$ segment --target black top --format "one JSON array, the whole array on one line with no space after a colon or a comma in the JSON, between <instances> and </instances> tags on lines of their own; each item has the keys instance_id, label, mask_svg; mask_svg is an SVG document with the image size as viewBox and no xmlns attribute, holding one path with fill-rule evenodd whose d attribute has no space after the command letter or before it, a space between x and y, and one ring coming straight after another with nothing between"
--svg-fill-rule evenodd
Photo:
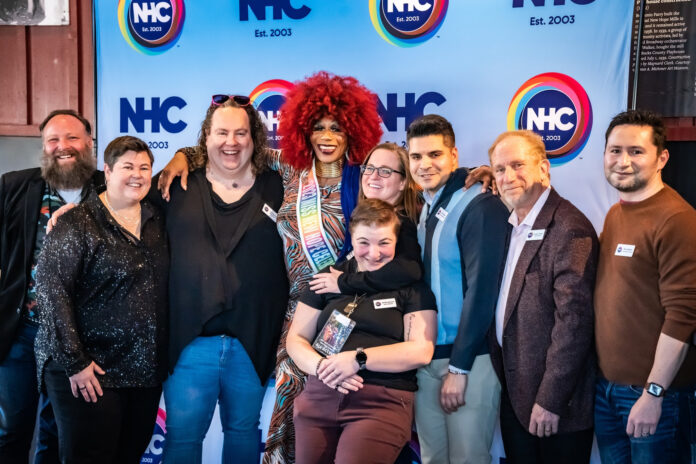
<instances>
[{"instance_id":1,"label":"black top","mask_svg":"<svg viewBox=\"0 0 696 464\"><path fill-rule=\"evenodd\" d=\"M436 310L435 298L429 287L422 281L418 281L414 285L396 290L373 293L364 295L357 293L358 304L350 317L356 324L341 351L351 351L359 347L368 348L404 342L404 327L403 316L408 313L424 310ZM322 311L317 322L316 330L319 334L334 309L343 312L347 304L355 300L356 294L317 294L307 289L298 300L312 308ZM380 385L395 389L411 391L417 390L416 369L400 373L388 373L363 370L358 373L366 383ZM354 258L346 262L338 264L335 268L346 273L355 273L358 267ZM396 307L384 307L382 299L389 301L394 298Z\"/></svg>"},{"instance_id":2,"label":"black top","mask_svg":"<svg viewBox=\"0 0 696 464\"><path fill-rule=\"evenodd\" d=\"M168 255L163 216L146 202L142 202L141 235L140 241L123 229L109 213L95 193L83 203L63 215L52 232L47 236L37 267L37 290L41 322L36 341L37 374L41 385L43 367L49 359L54 359L71 376L81 371L94 361L107 372L98 378L103 387L117 388L158 386L166 377L166 327Z\"/></svg>"},{"instance_id":3,"label":"black top","mask_svg":"<svg viewBox=\"0 0 696 464\"><path fill-rule=\"evenodd\" d=\"M171 269L169 290L170 300L170 333L169 366L173 371L181 351L195 338L204 334L204 325L218 315L226 313L224 325L229 326L244 347L253 363L261 382L265 382L274 368L276 351L288 298L288 284L284 262L284 250L274 222L263 210L265 204L275 211L279 209L283 196L282 180L276 172L268 171L258 174L246 200L240 223L234 234L218 229L215 208L209 189L204 168L190 172L187 192L182 190L179 182L172 183L170 203L165 203L167 230L170 242ZM159 194L153 189L148 197L161 201Z\"/></svg>"},{"instance_id":4,"label":"black top","mask_svg":"<svg viewBox=\"0 0 696 464\"><path fill-rule=\"evenodd\" d=\"M378 270L367 272L344 273L338 277L338 286L340 291L345 294L352 293L375 293L381 291L392 290L411 285L423 278L423 265L421 257L421 251L418 241L416 224L406 215L398 212L401 224L396 247L394 259Z\"/></svg>"},{"instance_id":5,"label":"black top","mask_svg":"<svg viewBox=\"0 0 696 464\"><path fill-rule=\"evenodd\" d=\"M253 197L253 193L251 189L244 194L239 200L231 203L227 203L215 193L209 181L206 182L213 205L213 221L217 237L227 237L231 240L242 222L246 211ZM224 335L237 336L235 324L236 314L232 311L224 311L213 317L205 323L201 335L206 336ZM234 273L234 262L229 260L227 264L229 273Z\"/></svg>"},{"instance_id":6,"label":"black top","mask_svg":"<svg viewBox=\"0 0 696 464\"><path fill-rule=\"evenodd\" d=\"M24 170L9 172L0 177L0 271L0 343L0 362L4 359L10 349L20 323L21 309L24 305L32 260L33 251L42 201L42 197L46 183L42 177L40 168L33 168ZM105 184L103 172L95 171L91 178L83 188L83 194Z\"/></svg>"}]
</instances>

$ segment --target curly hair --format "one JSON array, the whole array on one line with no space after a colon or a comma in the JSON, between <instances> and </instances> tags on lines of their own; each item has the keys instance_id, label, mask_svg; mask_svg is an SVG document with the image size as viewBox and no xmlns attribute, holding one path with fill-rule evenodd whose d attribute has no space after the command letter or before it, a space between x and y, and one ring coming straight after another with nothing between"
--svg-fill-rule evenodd
<instances>
[{"instance_id":1,"label":"curly hair","mask_svg":"<svg viewBox=\"0 0 696 464\"><path fill-rule=\"evenodd\" d=\"M229 107L243 109L247 114L249 121L251 134L254 146L254 150L252 156L252 169L254 174L257 175L265 170L268 165L267 135L265 126L258 113L252 105L240 106L231 98L220 105L211 104L208 109L200 129L197 150L197 155L203 158L207 164L207 138L211 129L213 115L216 110Z\"/></svg>"},{"instance_id":2,"label":"curly hair","mask_svg":"<svg viewBox=\"0 0 696 464\"><path fill-rule=\"evenodd\" d=\"M297 83L286 95L286 100L280 110L281 115L277 133L281 136L282 161L298 169L307 169L311 164L313 155L309 139L314 123L327 115L336 120L347 136L349 164L360 165L371 148L379 142L382 134L381 121L377 109L377 96L352 77L339 76L321 71Z\"/></svg>"}]
</instances>

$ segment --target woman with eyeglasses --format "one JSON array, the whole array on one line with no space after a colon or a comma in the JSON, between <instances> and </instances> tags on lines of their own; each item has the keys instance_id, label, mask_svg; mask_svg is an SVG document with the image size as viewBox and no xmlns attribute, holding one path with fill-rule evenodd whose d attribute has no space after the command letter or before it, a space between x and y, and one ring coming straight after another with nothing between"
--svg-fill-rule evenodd
<instances>
[{"instance_id":1,"label":"woman with eyeglasses","mask_svg":"<svg viewBox=\"0 0 696 464\"><path fill-rule=\"evenodd\" d=\"M392 274L394 268L398 270L409 269L422 269L420 250L417 238L417 220L421 205L419 198L420 189L413 179L408 168L408 154L404 148L390 142L384 142L371 149L361 167L360 200L367 198L380 199L394 206L401 222L395 257L392 265L380 270L371 272L356 272L345 274L331 267L328 272L315 273L309 288L319 294L332 293L375 292L398 285L398 275L396 281ZM413 271L413 275L420 275L417 271ZM404 281L404 285L411 282Z\"/></svg>"},{"instance_id":2,"label":"woman with eyeglasses","mask_svg":"<svg viewBox=\"0 0 696 464\"><path fill-rule=\"evenodd\" d=\"M218 403L224 436L222 463L259 463L259 415L267 383L274 367L275 355L288 298L288 283L285 270L283 244L277 232L275 214L283 199L283 182L278 173L268 169L265 126L247 97L214 96L200 130L198 150L207 154L204 164L190 173L187 192L177 183L172 188L170 201L164 204L171 251L170 289L170 376L164 385L167 436L163 459L166 464L196 464L202 461L202 444Z\"/></svg>"}]
</instances>

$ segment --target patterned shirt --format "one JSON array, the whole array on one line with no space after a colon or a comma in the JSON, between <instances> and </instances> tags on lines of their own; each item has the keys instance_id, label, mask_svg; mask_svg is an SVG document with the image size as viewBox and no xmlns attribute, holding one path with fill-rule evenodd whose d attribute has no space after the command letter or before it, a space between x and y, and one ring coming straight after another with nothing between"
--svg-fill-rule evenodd
<instances>
[{"instance_id":1,"label":"patterned shirt","mask_svg":"<svg viewBox=\"0 0 696 464\"><path fill-rule=\"evenodd\" d=\"M39 255L42 249L44 240L46 236L46 228L51 215L58 209L66 203L57 192L46 184L44 188L38 219L31 266L26 293L22 316L26 320L34 324L39 324L37 309L36 282L35 283L36 267Z\"/></svg>"}]
</instances>

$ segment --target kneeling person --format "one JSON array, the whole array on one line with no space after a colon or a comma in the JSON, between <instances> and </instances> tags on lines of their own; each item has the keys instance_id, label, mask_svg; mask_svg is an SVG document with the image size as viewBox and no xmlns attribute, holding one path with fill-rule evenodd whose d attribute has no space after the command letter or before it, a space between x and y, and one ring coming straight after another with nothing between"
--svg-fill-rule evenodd
<instances>
[{"instance_id":1,"label":"kneeling person","mask_svg":"<svg viewBox=\"0 0 696 464\"><path fill-rule=\"evenodd\" d=\"M300 299L288 337L288 351L294 362L309 375L305 390L295 401L296 455L297 463L338 462L373 463L393 462L410 437L417 368L428 363L432 357L436 332L435 297L423 282L410 287L371 294L318 294L308 289ZM355 257L336 267L347 273L377 270L393 259L400 222L392 206L380 200L361 201L351 216L350 229Z\"/></svg>"}]
</instances>

